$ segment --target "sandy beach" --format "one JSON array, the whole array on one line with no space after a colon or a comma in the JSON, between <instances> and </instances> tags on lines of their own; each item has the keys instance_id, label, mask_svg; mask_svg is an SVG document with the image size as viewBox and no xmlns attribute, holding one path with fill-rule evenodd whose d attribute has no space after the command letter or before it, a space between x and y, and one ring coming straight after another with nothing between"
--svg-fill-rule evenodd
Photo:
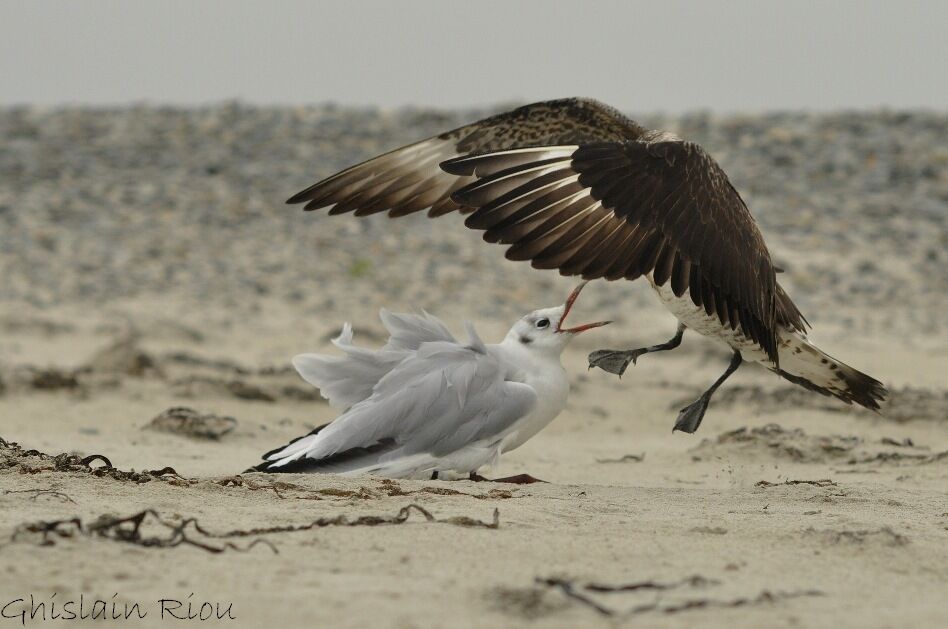
<instances>
[{"instance_id":1,"label":"sandy beach","mask_svg":"<svg viewBox=\"0 0 948 629\"><path fill-rule=\"evenodd\" d=\"M505 457L493 475L529 473L549 483L520 486L462 481L407 481L315 475L242 474L264 452L334 418L336 413L289 366L295 353L327 350L345 320L353 322L357 344L384 344L378 310L428 309L461 336L465 317L492 343L524 312L561 303L576 281L508 261L457 218L332 217L282 205L287 196L347 165L490 113L339 108L259 108L230 104L204 108L0 109L0 588L1 626L44 626L36 608L92 612L96 598L123 617L115 626L165 627L187 612L224 614L202 623L224 626L399 627L944 627L948 618L948 277L948 112L862 112L668 116L630 112L641 122L698 141L719 160L761 224L784 285L813 326L810 338L829 353L886 383L893 395L881 416L809 392L754 366L743 368L718 392L697 435L671 433L675 415L725 369L728 351L692 333L677 351L644 357L621 378L586 369L586 354L599 348L647 346L670 338L677 325L644 283L590 283L577 306L576 320L613 319L615 324L581 336L563 355L573 386L567 411L531 441Z\"/></svg>"}]
</instances>

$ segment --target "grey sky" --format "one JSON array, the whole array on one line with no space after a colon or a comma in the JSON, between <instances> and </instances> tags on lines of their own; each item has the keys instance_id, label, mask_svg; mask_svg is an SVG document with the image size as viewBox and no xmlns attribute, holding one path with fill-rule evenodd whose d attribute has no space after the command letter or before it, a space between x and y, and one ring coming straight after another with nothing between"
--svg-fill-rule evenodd
<instances>
[{"instance_id":1,"label":"grey sky","mask_svg":"<svg viewBox=\"0 0 948 629\"><path fill-rule=\"evenodd\" d=\"M876 108L948 108L948 1L814 2L719 1L691 2L497 1L493 0L361 2L134 0L0 0L0 103L109 104L141 101L182 104L238 99L254 103L309 103L331 101L343 104L453 107L574 95L594 96L626 110L645 111Z\"/></svg>"}]
</instances>

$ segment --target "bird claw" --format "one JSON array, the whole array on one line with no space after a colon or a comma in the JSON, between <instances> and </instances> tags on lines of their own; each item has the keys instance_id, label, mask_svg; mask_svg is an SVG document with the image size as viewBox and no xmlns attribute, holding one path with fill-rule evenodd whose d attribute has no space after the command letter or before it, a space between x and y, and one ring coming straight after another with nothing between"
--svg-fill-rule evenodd
<instances>
[{"instance_id":1,"label":"bird claw","mask_svg":"<svg viewBox=\"0 0 948 629\"><path fill-rule=\"evenodd\" d=\"M630 363L636 364L638 357L646 353L648 350L638 349L636 350L600 350L593 352L588 356L589 368L598 367L609 373L622 376Z\"/></svg>"},{"instance_id":2,"label":"bird claw","mask_svg":"<svg viewBox=\"0 0 948 629\"><path fill-rule=\"evenodd\" d=\"M709 398L702 396L691 404L681 409L674 425L673 432L677 431L681 431L692 435L699 427L709 404Z\"/></svg>"}]
</instances>

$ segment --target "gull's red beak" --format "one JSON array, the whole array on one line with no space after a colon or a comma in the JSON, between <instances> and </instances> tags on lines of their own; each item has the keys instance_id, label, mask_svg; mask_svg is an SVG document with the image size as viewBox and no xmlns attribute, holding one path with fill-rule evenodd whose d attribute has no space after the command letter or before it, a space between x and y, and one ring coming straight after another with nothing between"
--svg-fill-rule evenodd
<instances>
[{"instance_id":1,"label":"gull's red beak","mask_svg":"<svg viewBox=\"0 0 948 629\"><path fill-rule=\"evenodd\" d=\"M564 312L558 324L556 331L558 333L566 333L577 334L584 331L609 324L612 321L604 321L585 324L570 328L563 328L562 326L570 312L581 291L588 282L584 281L575 288L568 297L565 303Z\"/></svg>"}]
</instances>

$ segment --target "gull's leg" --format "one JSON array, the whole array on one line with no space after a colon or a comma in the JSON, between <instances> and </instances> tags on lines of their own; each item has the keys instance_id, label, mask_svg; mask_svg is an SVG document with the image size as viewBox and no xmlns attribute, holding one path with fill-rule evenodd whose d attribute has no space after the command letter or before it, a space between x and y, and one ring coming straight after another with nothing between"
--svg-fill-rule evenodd
<instances>
[{"instance_id":1,"label":"gull's leg","mask_svg":"<svg viewBox=\"0 0 948 629\"><path fill-rule=\"evenodd\" d=\"M673 431L680 430L687 433L694 433L698 428L707 409L711 397L718 387L732 374L738 369L742 362L742 357L739 351L735 350L727 369L697 400L681 410L676 421Z\"/></svg>"},{"instance_id":2,"label":"gull's leg","mask_svg":"<svg viewBox=\"0 0 948 629\"><path fill-rule=\"evenodd\" d=\"M686 325L679 323L675 336L667 342L649 347L630 350L599 350L589 354L589 368L598 367L610 373L622 376L629 363L635 364L639 356L649 353L674 349L680 345Z\"/></svg>"},{"instance_id":3,"label":"gull's leg","mask_svg":"<svg viewBox=\"0 0 948 629\"><path fill-rule=\"evenodd\" d=\"M431 480L438 480L439 476L439 474L437 470L436 470L431 473L430 481Z\"/></svg>"},{"instance_id":4,"label":"gull's leg","mask_svg":"<svg viewBox=\"0 0 948 629\"><path fill-rule=\"evenodd\" d=\"M530 484L540 482L544 483L548 482L536 478L528 474L520 474L512 476L495 479L489 479L480 475L475 472L470 472L469 480L476 482L492 482L518 484Z\"/></svg>"}]
</instances>

